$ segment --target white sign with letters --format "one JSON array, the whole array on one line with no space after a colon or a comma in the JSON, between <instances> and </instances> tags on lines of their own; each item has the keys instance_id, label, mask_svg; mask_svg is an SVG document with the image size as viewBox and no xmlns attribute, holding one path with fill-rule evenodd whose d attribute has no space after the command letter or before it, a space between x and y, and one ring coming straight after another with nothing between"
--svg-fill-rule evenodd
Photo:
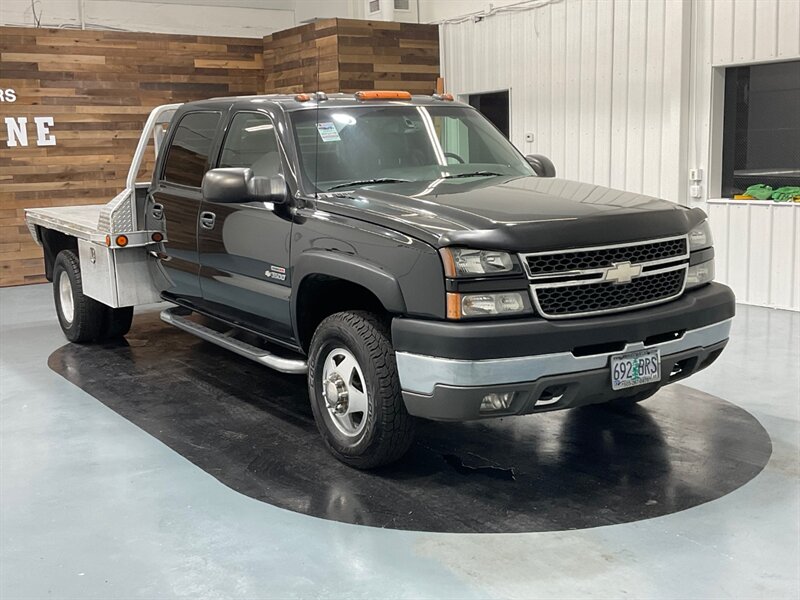
<instances>
[{"instance_id":1,"label":"white sign with letters","mask_svg":"<svg viewBox=\"0 0 800 600\"><path fill-rule=\"evenodd\" d=\"M27 117L4 117L7 135L6 142L7 147L29 147L29 123ZM32 126L35 130L37 146L56 146L56 136L50 132L50 128L54 126L54 118L50 116L38 116L33 118ZM6 89L0 88L0 103L14 103L17 99L16 91L12 89Z\"/></svg>"}]
</instances>

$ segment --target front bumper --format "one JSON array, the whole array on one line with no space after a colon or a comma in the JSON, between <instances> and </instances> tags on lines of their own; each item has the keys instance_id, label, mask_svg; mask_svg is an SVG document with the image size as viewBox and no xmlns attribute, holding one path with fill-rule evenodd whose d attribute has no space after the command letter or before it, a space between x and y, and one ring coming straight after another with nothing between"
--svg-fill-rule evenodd
<instances>
[{"instance_id":1,"label":"front bumper","mask_svg":"<svg viewBox=\"0 0 800 600\"><path fill-rule=\"evenodd\" d=\"M635 395L648 395L664 385L686 377L711 364L719 355L727 342L735 309L733 293L722 284L710 284L667 304L624 314L557 322L534 319L486 323L449 323L396 319L392 329L400 381L406 406L410 414L437 420L463 420L561 409ZM617 391L611 390L609 368L610 356L646 348L660 348L662 376L661 382ZM480 412L481 400L487 393L515 392L514 400L507 410L485 413Z\"/></svg>"}]
</instances>

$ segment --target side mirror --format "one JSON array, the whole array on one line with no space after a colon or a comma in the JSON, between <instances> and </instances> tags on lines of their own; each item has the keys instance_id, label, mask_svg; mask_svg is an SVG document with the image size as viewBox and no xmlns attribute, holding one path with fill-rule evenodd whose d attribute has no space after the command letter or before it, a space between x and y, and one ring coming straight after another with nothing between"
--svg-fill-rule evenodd
<instances>
[{"instance_id":1,"label":"side mirror","mask_svg":"<svg viewBox=\"0 0 800 600\"><path fill-rule=\"evenodd\" d=\"M219 168L208 171L203 178L201 190L204 198L207 202L223 203L269 202L275 204L282 204L286 202L289 196L283 176L263 177L254 175L252 170L248 168Z\"/></svg>"},{"instance_id":2,"label":"side mirror","mask_svg":"<svg viewBox=\"0 0 800 600\"><path fill-rule=\"evenodd\" d=\"M551 160L543 155L527 155L525 158L539 177L556 177L556 170Z\"/></svg>"}]
</instances>

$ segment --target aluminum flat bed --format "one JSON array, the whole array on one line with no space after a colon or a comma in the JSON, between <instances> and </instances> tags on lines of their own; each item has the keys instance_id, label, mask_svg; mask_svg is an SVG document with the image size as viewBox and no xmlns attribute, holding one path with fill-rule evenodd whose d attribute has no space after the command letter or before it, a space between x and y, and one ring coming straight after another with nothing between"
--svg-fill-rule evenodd
<instances>
[{"instance_id":1,"label":"aluminum flat bed","mask_svg":"<svg viewBox=\"0 0 800 600\"><path fill-rule=\"evenodd\" d=\"M104 205L90 205L25 209L25 219L33 238L48 251L47 245L43 244L42 230L54 231L76 239L82 266L85 294L113 308L158 301L160 297L153 288L147 265L147 247L167 238L164 231L150 231L143 228L143 208L150 182L135 182L151 140L157 157L168 125L180 104L158 106L150 113L141 135L128 173L125 189Z\"/></svg>"},{"instance_id":2,"label":"aluminum flat bed","mask_svg":"<svg viewBox=\"0 0 800 600\"><path fill-rule=\"evenodd\" d=\"M74 206L26 209L26 220L31 231L35 236L35 226L43 226L80 239L85 239L99 242L104 240L104 235L100 231L98 226L100 215L103 205L85 205L81 206Z\"/></svg>"}]
</instances>

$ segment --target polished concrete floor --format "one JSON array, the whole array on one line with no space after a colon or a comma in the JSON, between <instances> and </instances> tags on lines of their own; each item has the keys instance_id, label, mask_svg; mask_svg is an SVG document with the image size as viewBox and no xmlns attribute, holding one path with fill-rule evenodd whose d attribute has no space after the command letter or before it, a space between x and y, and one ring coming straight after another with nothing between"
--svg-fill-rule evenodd
<instances>
[{"instance_id":1,"label":"polished concrete floor","mask_svg":"<svg viewBox=\"0 0 800 600\"><path fill-rule=\"evenodd\" d=\"M734 324L731 344L716 364L684 384L733 404L754 416L771 437L772 453L763 471L734 491L701 505L654 518L581 530L507 534L431 533L380 529L325 520L278 508L235 491L148 432L47 367L48 357L65 344L54 316L49 286L0 289L0 598L384 598L415 597L454 598L652 597L657 598L798 598L800 584L800 314L741 306ZM699 417L694 425L701 432L706 425Z\"/></svg>"}]
</instances>

